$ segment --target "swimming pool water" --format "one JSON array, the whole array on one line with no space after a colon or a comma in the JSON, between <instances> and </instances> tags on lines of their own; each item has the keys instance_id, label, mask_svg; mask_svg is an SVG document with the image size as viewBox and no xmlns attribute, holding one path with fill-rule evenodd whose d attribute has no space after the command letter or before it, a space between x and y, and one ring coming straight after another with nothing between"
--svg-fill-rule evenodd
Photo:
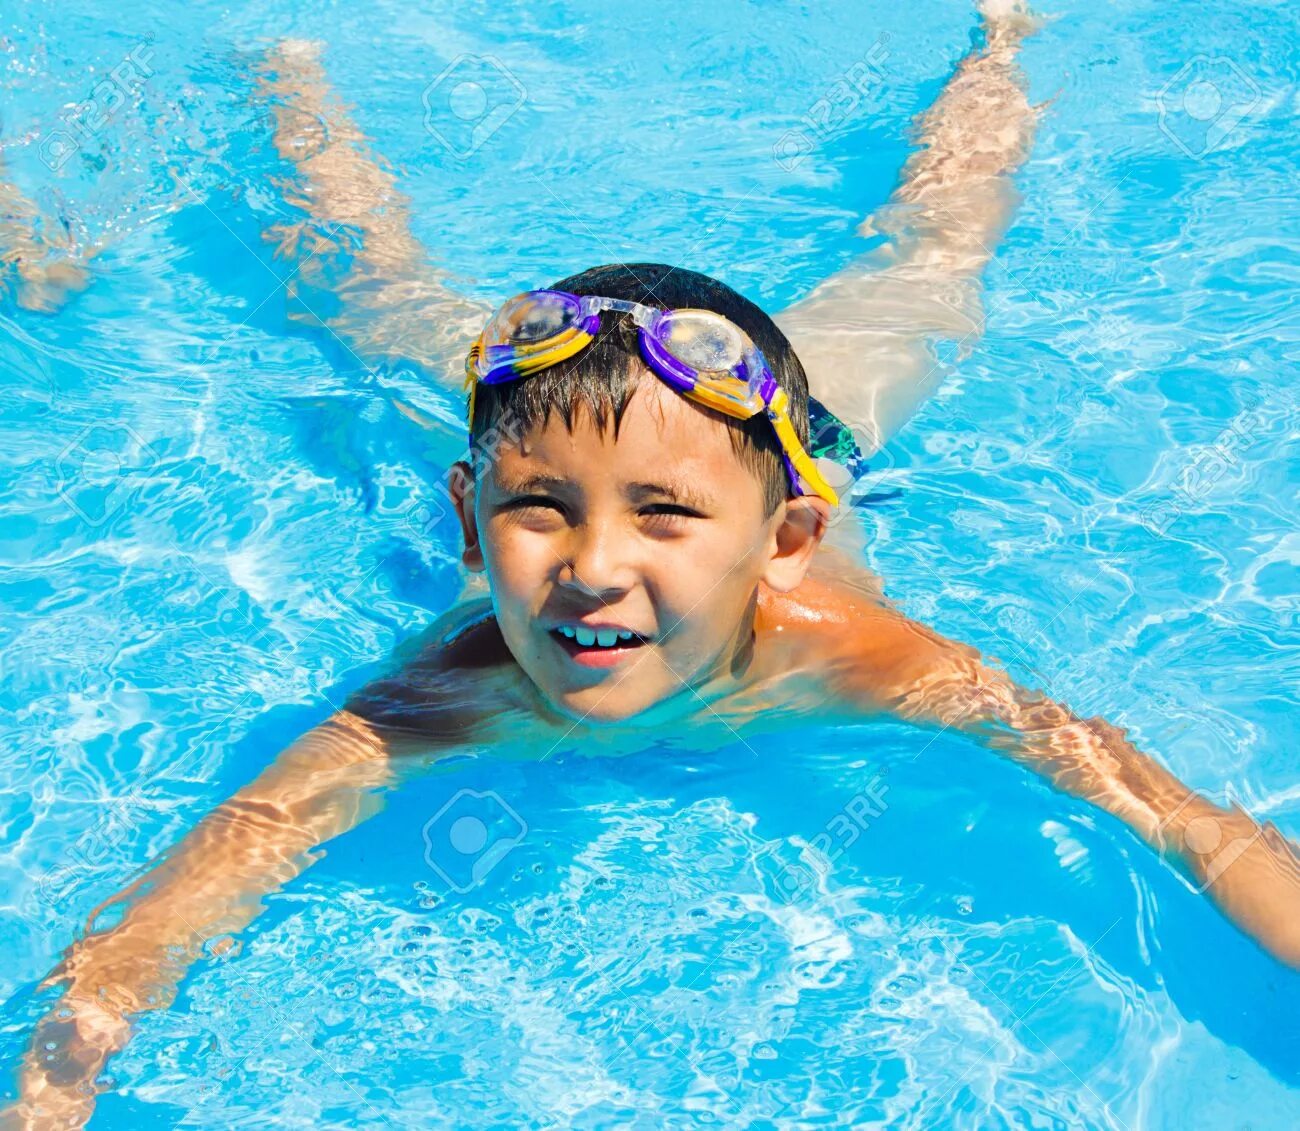
<instances>
[{"instance_id":1,"label":"swimming pool water","mask_svg":"<svg viewBox=\"0 0 1300 1131\"><path fill-rule=\"evenodd\" d=\"M13 4L3 37L3 157L12 179L80 240L112 235L89 287L55 316L0 307L3 573L1 1035L8 1063L50 1000L36 986L91 911L368 676L456 596L458 529L436 506L440 469L458 453L451 428L431 446L381 394L386 389L449 421L458 404L401 367L369 372L285 316L284 275L260 233L293 215L249 73L258 51L277 36L324 39L328 77L412 198L415 233L461 288L488 301L601 261L652 259L711 272L775 311L867 247L853 227L888 196L920 111L967 47L973 18L963 4L777 6L729 0L673 15L653 6L299 4L126 3ZM575 746L530 763L527 735L508 761L483 757L410 784L269 903L234 955L196 965L173 1009L142 1017L93 1126L920 1127L1293 1128L1300 1119L1300 981L1253 946L1121 826L962 739L891 726L812 721L800 733L699 750L685 733L607 759ZM1022 54L1034 101L1047 102L1013 226L986 277L987 329L888 449L879 478L897 500L866 512L870 562L902 607L1086 714L1103 714L1195 788L1230 794L1298 839L1295 314L1300 242L1294 121L1300 15L1292 4L1062 3ZM428 863L424 829L458 790L492 791L527 830L478 887L458 893ZM484 140L425 129L425 92L466 52L501 61L490 98L518 104ZM68 110L143 43L151 74L90 136L59 142ZM871 75L854 110L818 131L803 120L836 80L865 59ZM780 143L791 129L812 135L796 161ZM825 869L806 848L829 835L836 859Z\"/></svg>"}]
</instances>

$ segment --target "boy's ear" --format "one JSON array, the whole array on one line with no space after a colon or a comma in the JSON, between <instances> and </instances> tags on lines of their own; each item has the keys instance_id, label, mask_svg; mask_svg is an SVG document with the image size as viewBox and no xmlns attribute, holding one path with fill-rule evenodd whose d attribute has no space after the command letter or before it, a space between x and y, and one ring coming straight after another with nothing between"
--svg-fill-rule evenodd
<instances>
[{"instance_id":1,"label":"boy's ear","mask_svg":"<svg viewBox=\"0 0 1300 1131\"><path fill-rule=\"evenodd\" d=\"M776 592L791 592L802 582L826 531L831 509L827 501L816 495L805 495L786 500L774 520L778 523L773 535L773 551L761 579Z\"/></svg>"},{"instance_id":2,"label":"boy's ear","mask_svg":"<svg viewBox=\"0 0 1300 1131\"><path fill-rule=\"evenodd\" d=\"M475 573L481 572L486 568L479 540L474 510L476 483L472 467L465 461L456 461L448 471L447 484L450 496L461 524L465 547L462 553L462 560L467 569Z\"/></svg>"}]
</instances>

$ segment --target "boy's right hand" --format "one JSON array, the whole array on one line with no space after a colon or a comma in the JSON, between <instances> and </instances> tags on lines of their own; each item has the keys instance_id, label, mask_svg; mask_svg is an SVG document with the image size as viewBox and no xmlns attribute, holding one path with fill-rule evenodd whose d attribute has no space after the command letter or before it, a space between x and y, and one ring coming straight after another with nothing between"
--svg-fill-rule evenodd
<instances>
[{"instance_id":1,"label":"boy's right hand","mask_svg":"<svg viewBox=\"0 0 1300 1131\"><path fill-rule=\"evenodd\" d=\"M73 1002L65 998L56 1009L39 1023L19 1074L19 1099L0 1115L0 1131L42 1131L83 1127L93 1113L97 1079L110 1056L126 1044L130 1027L121 1013L98 1002L84 1000Z\"/></svg>"}]
</instances>

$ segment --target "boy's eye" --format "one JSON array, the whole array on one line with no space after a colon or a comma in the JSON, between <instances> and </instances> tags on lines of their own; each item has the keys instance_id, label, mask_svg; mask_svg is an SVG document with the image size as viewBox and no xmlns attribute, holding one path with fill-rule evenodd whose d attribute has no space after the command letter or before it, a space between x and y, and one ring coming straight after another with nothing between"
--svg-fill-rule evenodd
<instances>
[{"instance_id":1,"label":"boy's eye","mask_svg":"<svg viewBox=\"0 0 1300 1131\"><path fill-rule=\"evenodd\" d=\"M517 498L509 502L507 506L512 509L533 507L562 509L558 500L547 496L531 495Z\"/></svg>"},{"instance_id":2,"label":"boy's eye","mask_svg":"<svg viewBox=\"0 0 1300 1131\"><path fill-rule=\"evenodd\" d=\"M642 513L647 513L653 516L680 517L692 518L701 516L695 511L689 508L674 504L663 503L659 504L653 504L643 508Z\"/></svg>"},{"instance_id":3,"label":"boy's eye","mask_svg":"<svg viewBox=\"0 0 1300 1131\"><path fill-rule=\"evenodd\" d=\"M703 517L700 513L688 507L669 503L659 503L646 505L640 512L643 516L659 518L699 518ZM548 496L531 495L517 497L506 503L504 509L512 510L539 509L548 509L563 512L563 504L558 500Z\"/></svg>"}]
</instances>

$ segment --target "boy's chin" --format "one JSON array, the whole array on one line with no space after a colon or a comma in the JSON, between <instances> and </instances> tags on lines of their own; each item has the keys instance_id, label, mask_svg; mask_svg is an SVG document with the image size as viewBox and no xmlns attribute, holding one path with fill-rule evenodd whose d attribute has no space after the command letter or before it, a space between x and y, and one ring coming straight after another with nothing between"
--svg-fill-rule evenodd
<instances>
[{"instance_id":1,"label":"boy's chin","mask_svg":"<svg viewBox=\"0 0 1300 1131\"><path fill-rule=\"evenodd\" d=\"M546 698L554 710L569 721L594 727L626 724L644 713L645 708L634 704L616 701L614 696L609 696L600 701L595 701L588 695L568 695L557 697L547 694Z\"/></svg>"},{"instance_id":2,"label":"boy's chin","mask_svg":"<svg viewBox=\"0 0 1300 1131\"><path fill-rule=\"evenodd\" d=\"M656 725L679 713L673 706L681 697L668 692L658 697L651 696L644 698L631 694L610 694L605 689L594 688L587 691L558 695L543 690L543 695L553 710L569 721L591 727L626 725Z\"/></svg>"}]
</instances>

